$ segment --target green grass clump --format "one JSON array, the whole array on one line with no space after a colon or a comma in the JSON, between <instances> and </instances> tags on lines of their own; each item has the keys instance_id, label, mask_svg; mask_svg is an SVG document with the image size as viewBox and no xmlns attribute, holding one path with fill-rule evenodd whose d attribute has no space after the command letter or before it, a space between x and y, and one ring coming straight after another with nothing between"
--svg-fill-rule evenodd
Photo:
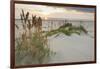
<instances>
[{"instance_id":1,"label":"green grass clump","mask_svg":"<svg viewBox=\"0 0 100 69\"><path fill-rule=\"evenodd\" d=\"M87 30L81 25L77 27L72 25L71 23L66 23L68 24L65 24L61 26L57 29L53 30L47 32L46 36L51 36L55 34L62 33L68 36L71 36L71 34L75 34L73 33L80 35L83 31L83 33L87 34Z\"/></svg>"}]
</instances>

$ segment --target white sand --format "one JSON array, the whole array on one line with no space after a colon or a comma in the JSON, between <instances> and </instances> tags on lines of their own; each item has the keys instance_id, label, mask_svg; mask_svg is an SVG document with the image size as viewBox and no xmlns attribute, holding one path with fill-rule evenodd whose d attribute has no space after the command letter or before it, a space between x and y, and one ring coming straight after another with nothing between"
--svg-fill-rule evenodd
<instances>
[{"instance_id":1,"label":"white sand","mask_svg":"<svg viewBox=\"0 0 100 69\"><path fill-rule=\"evenodd\" d=\"M72 62L87 61L93 61L94 59L94 39L86 35L85 34L80 36L75 34L74 34L71 36L67 36L63 34L59 34L61 35L55 38L53 37L55 36L53 36L49 38L50 41L49 45L50 43L50 49L55 52L56 52L56 55L51 57L51 59L49 63L57 63Z\"/></svg>"}]
</instances>

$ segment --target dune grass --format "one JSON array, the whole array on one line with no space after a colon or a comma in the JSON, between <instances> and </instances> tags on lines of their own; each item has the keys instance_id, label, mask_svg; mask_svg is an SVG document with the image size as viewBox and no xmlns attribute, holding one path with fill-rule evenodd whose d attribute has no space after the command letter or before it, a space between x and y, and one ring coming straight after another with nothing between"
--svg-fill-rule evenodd
<instances>
[{"instance_id":1,"label":"dune grass","mask_svg":"<svg viewBox=\"0 0 100 69\"><path fill-rule=\"evenodd\" d=\"M65 24L61 26L57 29L49 31L46 33L46 36L51 36L55 34L62 33L68 36L71 36L71 34L75 34L74 33L78 35L80 35L82 32L86 34L88 33L86 29L81 25L76 27L77 26L74 26L70 23L66 23L68 24Z\"/></svg>"},{"instance_id":2,"label":"dune grass","mask_svg":"<svg viewBox=\"0 0 100 69\"><path fill-rule=\"evenodd\" d=\"M21 19L23 30L23 31L19 38L16 38L15 43L16 47L15 45L15 61L16 65L24 65L35 64L39 64L48 63L48 62L50 58L50 56L54 54L55 53L51 51L47 43L48 43L47 37L43 36L41 32L42 31L41 27L42 25L42 21L41 17L37 17L32 15L32 23L31 20L29 18L29 12L28 12L25 14L23 9L21 15ZM31 30L34 26L35 30L34 32ZM14 26L18 29L21 28L17 26L19 25Z\"/></svg>"}]
</instances>

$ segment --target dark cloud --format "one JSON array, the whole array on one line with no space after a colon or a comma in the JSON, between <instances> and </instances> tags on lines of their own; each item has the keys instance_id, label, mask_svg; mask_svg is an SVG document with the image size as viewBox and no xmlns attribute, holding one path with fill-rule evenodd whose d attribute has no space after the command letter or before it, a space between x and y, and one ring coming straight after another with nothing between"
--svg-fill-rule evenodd
<instances>
[{"instance_id":1,"label":"dark cloud","mask_svg":"<svg viewBox=\"0 0 100 69\"><path fill-rule=\"evenodd\" d=\"M47 7L52 7L56 9L57 8L63 8L67 10L74 10L84 12L86 12L92 13L96 10L93 8L89 8L77 7L69 7L65 6L67 7L58 6L60 7L56 6L49 6Z\"/></svg>"},{"instance_id":2,"label":"dark cloud","mask_svg":"<svg viewBox=\"0 0 100 69\"><path fill-rule=\"evenodd\" d=\"M96 10L93 8L89 8L77 7L69 7L65 6L67 7L61 7L55 6L52 8L56 8L54 9L59 8L63 8L67 10L74 10L84 12L86 12L92 13ZM49 7L51 7L50 5Z\"/></svg>"},{"instance_id":3,"label":"dark cloud","mask_svg":"<svg viewBox=\"0 0 100 69\"><path fill-rule=\"evenodd\" d=\"M79 11L84 12L86 12L93 13L95 9L93 8L88 8L76 7L70 7L66 8L66 9Z\"/></svg>"}]
</instances>

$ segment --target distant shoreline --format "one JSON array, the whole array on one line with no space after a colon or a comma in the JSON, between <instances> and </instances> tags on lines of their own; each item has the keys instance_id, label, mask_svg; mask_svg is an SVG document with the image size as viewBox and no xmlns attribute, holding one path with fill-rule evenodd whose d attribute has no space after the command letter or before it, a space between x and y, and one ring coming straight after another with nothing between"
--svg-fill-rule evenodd
<instances>
[{"instance_id":1,"label":"distant shoreline","mask_svg":"<svg viewBox=\"0 0 100 69\"><path fill-rule=\"evenodd\" d=\"M65 19L41 19L44 21L67 21L65 22L69 21L73 21L84 22L93 22L95 20L77 20ZM14 19L17 20L22 20L20 19ZM31 18L30 20L32 20Z\"/></svg>"}]
</instances>

